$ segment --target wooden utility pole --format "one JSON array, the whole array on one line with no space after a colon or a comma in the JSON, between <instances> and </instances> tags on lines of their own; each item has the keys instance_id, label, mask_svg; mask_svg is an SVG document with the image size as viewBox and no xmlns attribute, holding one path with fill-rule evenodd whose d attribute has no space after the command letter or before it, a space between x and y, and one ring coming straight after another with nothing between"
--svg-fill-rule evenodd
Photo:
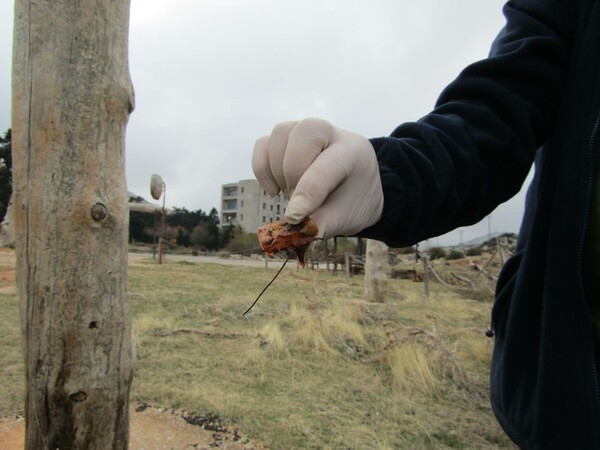
<instances>
[{"instance_id":1,"label":"wooden utility pole","mask_svg":"<svg viewBox=\"0 0 600 450\"><path fill-rule=\"evenodd\" d=\"M128 401L133 372L130 310L127 289L127 245L128 217L124 146L126 125L133 108L133 91L128 68L129 0L32 1L16 0L15 14L12 106L14 205L18 283L26 377L26 449L126 449L128 445Z\"/></svg>"},{"instance_id":2,"label":"wooden utility pole","mask_svg":"<svg viewBox=\"0 0 600 450\"><path fill-rule=\"evenodd\" d=\"M387 288L388 250L387 245L382 242L368 239L366 246L365 279L365 300L373 302L384 302Z\"/></svg>"},{"instance_id":3,"label":"wooden utility pole","mask_svg":"<svg viewBox=\"0 0 600 450\"><path fill-rule=\"evenodd\" d=\"M428 299L430 294L429 285L430 278L429 275L430 270L429 259L427 255L423 255L422 258L424 271L423 275L425 300L427 300Z\"/></svg>"}]
</instances>

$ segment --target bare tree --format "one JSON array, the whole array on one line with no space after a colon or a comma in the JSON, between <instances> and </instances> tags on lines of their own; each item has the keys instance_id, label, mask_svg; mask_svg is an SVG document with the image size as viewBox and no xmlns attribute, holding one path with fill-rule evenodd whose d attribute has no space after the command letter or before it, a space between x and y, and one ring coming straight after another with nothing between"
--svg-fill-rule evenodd
<instances>
[{"instance_id":1,"label":"bare tree","mask_svg":"<svg viewBox=\"0 0 600 450\"><path fill-rule=\"evenodd\" d=\"M125 130L129 115L133 109L133 91L128 68L128 42L129 0L34 1L15 0L13 92L14 215L18 281L26 376L26 448L30 450L51 449L125 449L128 445L128 402L133 370L130 309L127 292L127 227L128 215L124 155Z\"/></svg>"},{"instance_id":2,"label":"bare tree","mask_svg":"<svg viewBox=\"0 0 600 450\"><path fill-rule=\"evenodd\" d=\"M367 301L376 302L384 302L387 288L388 250L387 245L382 242L369 239L368 238L366 248L365 279L365 297Z\"/></svg>"}]
</instances>

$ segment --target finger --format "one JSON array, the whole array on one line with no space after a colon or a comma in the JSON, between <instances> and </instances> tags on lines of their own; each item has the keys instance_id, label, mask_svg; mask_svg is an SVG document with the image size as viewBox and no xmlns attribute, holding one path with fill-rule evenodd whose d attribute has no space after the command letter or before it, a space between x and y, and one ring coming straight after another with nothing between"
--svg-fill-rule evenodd
<instances>
[{"instance_id":1,"label":"finger","mask_svg":"<svg viewBox=\"0 0 600 450\"><path fill-rule=\"evenodd\" d=\"M283 169L286 185L289 190L294 190L304 174L323 150L329 146L332 139L333 131L333 127L330 123L320 119L310 118L298 122L289 135L283 165Z\"/></svg>"},{"instance_id":2,"label":"finger","mask_svg":"<svg viewBox=\"0 0 600 450\"><path fill-rule=\"evenodd\" d=\"M269 158L268 146L269 136L265 136L258 138L255 144L252 156L252 168L256 178L260 184L271 197L275 196L280 190L276 180L272 173Z\"/></svg>"},{"instance_id":3,"label":"finger","mask_svg":"<svg viewBox=\"0 0 600 450\"><path fill-rule=\"evenodd\" d=\"M320 153L303 175L298 182L292 196L286 209L285 220L290 223L298 223L318 209L325 201L330 194L338 188L343 181L347 179L349 173L351 161L344 157L344 153L341 143L330 147L324 152Z\"/></svg>"},{"instance_id":4,"label":"finger","mask_svg":"<svg viewBox=\"0 0 600 450\"><path fill-rule=\"evenodd\" d=\"M316 210L316 211L312 213L311 218L317 226L318 231L316 237L320 239L328 239L336 236L329 233L328 216L326 212L321 208Z\"/></svg>"},{"instance_id":5,"label":"finger","mask_svg":"<svg viewBox=\"0 0 600 450\"><path fill-rule=\"evenodd\" d=\"M288 143L288 137L298 122L297 121L281 122L275 126L272 131L268 141L268 155L271 172L277 184L288 198L290 194L289 189L286 183L286 178L284 174L284 160Z\"/></svg>"}]
</instances>

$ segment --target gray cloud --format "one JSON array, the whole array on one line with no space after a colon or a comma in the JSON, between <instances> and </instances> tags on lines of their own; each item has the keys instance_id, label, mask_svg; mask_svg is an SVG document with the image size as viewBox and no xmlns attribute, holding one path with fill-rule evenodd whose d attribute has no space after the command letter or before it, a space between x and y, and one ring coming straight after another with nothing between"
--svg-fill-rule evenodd
<instances>
[{"instance_id":1,"label":"gray cloud","mask_svg":"<svg viewBox=\"0 0 600 450\"><path fill-rule=\"evenodd\" d=\"M152 173L160 173L167 185L167 204L191 209L219 207L220 184L252 177L250 158L255 139L268 133L276 122L310 116L322 117L337 125L371 137L389 134L400 122L417 119L428 112L441 90L469 63L485 57L492 41L504 22L501 12L502 0L462 0L451 2L439 0L383 0L375 1L309 0L275 1L132 0L130 35L130 68L136 92L136 110L131 117L127 133L127 172L129 189L149 199L149 181ZM3 2L0 9L0 129L10 127L9 91L12 2ZM493 214L493 229L517 231L522 207L522 194ZM476 228L462 231L464 240L481 231ZM487 220L481 227L487 232Z\"/></svg>"}]
</instances>

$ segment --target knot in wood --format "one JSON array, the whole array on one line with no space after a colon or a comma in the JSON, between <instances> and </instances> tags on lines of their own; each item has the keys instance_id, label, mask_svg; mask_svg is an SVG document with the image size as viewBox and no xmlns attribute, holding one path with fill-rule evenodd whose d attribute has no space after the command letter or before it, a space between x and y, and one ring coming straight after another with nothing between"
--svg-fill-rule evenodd
<instances>
[{"instance_id":1,"label":"knot in wood","mask_svg":"<svg viewBox=\"0 0 600 450\"><path fill-rule=\"evenodd\" d=\"M100 203L97 203L92 206L91 213L92 218L96 221L100 221L104 220L108 216L108 212L107 208L104 204Z\"/></svg>"},{"instance_id":2,"label":"knot in wood","mask_svg":"<svg viewBox=\"0 0 600 450\"><path fill-rule=\"evenodd\" d=\"M86 392L82 391L78 391L74 393L69 395L69 399L74 402L76 403L80 403L86 400L87 396Z\"/></svg>"}]
</instances>

